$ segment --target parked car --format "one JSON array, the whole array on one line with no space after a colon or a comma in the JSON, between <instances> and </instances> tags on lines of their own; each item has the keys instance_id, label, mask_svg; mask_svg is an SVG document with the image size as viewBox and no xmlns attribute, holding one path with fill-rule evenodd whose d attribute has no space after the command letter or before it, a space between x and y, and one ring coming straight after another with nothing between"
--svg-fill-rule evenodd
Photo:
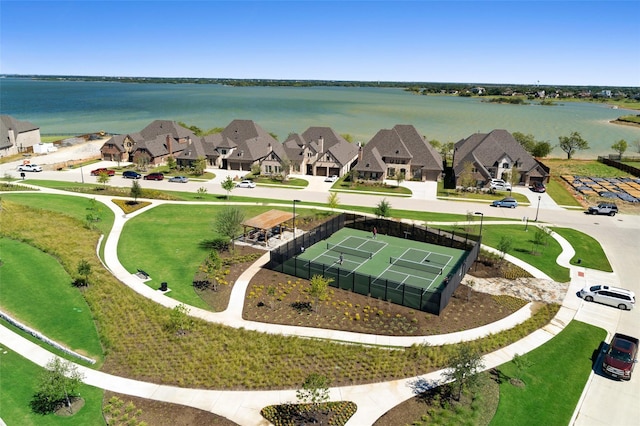
<instances>
[{"instance_id":1,"label":"parked car","mask_svg":"<svg viewBox=\"0 0 640 426\"><path fill-rule=\"evenodd\" d=\"M588 302L596 302L616 307L625 310L632 310L635 304L635 295L633 291L605 285L594 285L596 286L586 287L579 291L579 296Z\"/></svg>"},{"instance_id":2,"label":"parked car","mask_svg":"<svg viewBox=\"0 0 640 426\"><path fill-rule=\"evenodd\" d=\"M637 357L639 341L637 338L619 333L615 333L611 342L606 349L602 365L602 371L609 376L625 380L630 380L635 364L638 362Z\"/></svg>"},{"instance_id":3,"label":"parked car","mask_svg":"<svg viewBox=\"0 0 640 426\"><path fill-rule=\"evenodd\" d=\"M256 186L256 185L253 181L249 180L243 180L236 185L236 187L243 188L255 188Z\"/></svg>"},{"instance_id":4,"label":"parked car","mask_svg":"<svg viewBox=\"0 0 640 426\"><path fill-rule=\"evenodd\" d=\"M543 193L547 190L546 189L543 183L538 181L535 181L531 184L530 189L531 191L539 193Z\"/></svg>"},{"instance_id":5,"label":"parked car","mask_svg":"<svg viewBox=\"0 0 640 426\"><path fill-rule=\"evenodd\" d=\"M511 190L511 185L503 180L501 179L491 179L489 184L489 188L495 190Z\"/></svg>"},{"instance_id":6,"label":"parked car","mask_svg":"<svg viewBox=\"0 0 640 426\"><path fill-rule=\"evenodd\" d=\"M185 176L176 176L169 178L169 182L187 183L190 180Z\"/></svg>"},{"instance_id":7,"label":"parked car","mask_svg":"<svg viewBox=\"0 0 640 426\"><path fill-rule=\"evenodd\" d=\"M333 175L325 178L325 182L334 182L338 180L338 176L337 175Z\"/></svg>"},{"instance_id":8,"label":"parked car","mask_svg":"<svg viewBox=\"0 0 640 426\"><path fill-rule=\"evenodd\" d=\"M41 172L42 170L41 166L40 166L36 164L24 164L18 166L17 170L21 172Z\"/></svg>"},{"instance_id":9,"label":"parked car","mask_svg":"<svg viewBox=\"0 0 640 426\"><path fill-rule=\"evenodd\" d=\"M604 215L615 216L616 213L618 213L618 208L615 203L607 202L602 202L595 206L590 206L587 212L588 214L597 215Z\"/></svg>"},{"instance_id":10,"label":"parked car","mask_svg":"<svg viewBox=\"0 0 640 426\"><path fill-rule=\"evenodd\" d=\"M164 175L161 173L155 172L144 176L144 180L153 180L160 181L164 179Z\"/></svg>"},{"instance_id":11,"label":"parked car","mask_svg":"<svg viewBox=\"0 0 640 426\"><path fill-rule=\"evenodd\" d=\"M143 176L142 175L134 171L129 170L123 172L123 178L134 179L139 179Z\"/></svg>"},{"instance_id":12,"label":"parked car","mask_svg":"<svg viewBox=\"0 0 640 426\"><path fill-rule=\"evenodd\" d=\"M105 168L99 168L91 171L90 174L93 176L97 176L103 173L105 173L109 176L114 176L115 174L115 170L113 170Z\"/></svg>"},{"instance_id":13,"label":"parked car","mask_svg":"<svg viewBox=\"0 0 640 426\"><path fill-rule=\"evenodd\" d=\"M500 200L493 201L491 205L491 206L496 207L503 207L514 208L518 206L518 204L516 200L515 199L510 197L507 197Z\"/></svg>"}]
</instances>

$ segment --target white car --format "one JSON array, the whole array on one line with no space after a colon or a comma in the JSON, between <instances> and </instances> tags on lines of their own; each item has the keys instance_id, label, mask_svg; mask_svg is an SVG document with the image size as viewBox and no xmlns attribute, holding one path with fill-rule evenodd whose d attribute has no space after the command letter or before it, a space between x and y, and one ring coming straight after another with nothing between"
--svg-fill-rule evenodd
<instances>
[{"instance_id":1,"label":"white car","mask_svg":"<svg viewBox=\"0 0 640 426\"><path fill-rule=\"evenodd\" d=\"M329 176L323 181L328 182L334 182L338 180L338 176L336 175L331 175L333 176Z\"/></svg>"},{"instance_id":2,"label":"white car","mask_svg":"<svg viewBox=\"0 0 640 426\"><path fill-rule=\"evenodd\" d=\"M236 185L236 187L243 188L255 188L256 186L256 185L253 181L247 180L243 180Z\"/></svg>"},{"instance_id":3,"label":"white car","mask_svg":"<svg viewBox=\"0 0 640 426\"><path fill-rule=\"evenodd\" d=\"M21 172L41 172L42 170L41 166L34 164L25 164L18 166L17 170Z\"/></svg>"},{"instance_id":4,"label":"white car","mask_svg":"<svg viewBox=\"0 0 640 426\"><path fill-rule=\"evenodd\" d=\"M490 184L490 189L499 190L511 190L511 185L503 180L501 179L491 179Z\"/></svg>"},{"instance_id":5,"label":"white car","mask_svg":"<svg viewBox=\"0 0 640 426\"><path fill-rule=\"evenodd\" d=\"M579 296L588 302L596 302L616 307L623 310L630 310L634 308L635 302L635 293L632 291L616 287L604 285L595 285L593 286L584 288L579 292Z\"/></svg>"}]
</instances>

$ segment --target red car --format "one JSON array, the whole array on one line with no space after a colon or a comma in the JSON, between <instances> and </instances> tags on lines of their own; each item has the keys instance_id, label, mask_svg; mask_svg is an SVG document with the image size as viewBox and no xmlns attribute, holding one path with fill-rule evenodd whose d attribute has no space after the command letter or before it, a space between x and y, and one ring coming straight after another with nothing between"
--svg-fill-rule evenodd
<instances>
[{"instance_id":1,"label":"red car","mask_svg":"<svg viewBox=\"0 0 640 426\"><path fill-rule=\"evenodd\" d=\"M534 181L531 185L530 187L531 191L540 193L544 193L546 190L544 184L538 181Z\"/></svg>"},{"instance_id":2,"label":"red car","mask_svg":"<svg viewBox=\"0 0 640 426\"><path fill-rule=\"evenodd\" d=\"M93 176L97 176L101 174L101 173L105 173L109 176L114 176L116 171L105 168L97 168L99 169L92 170L90 174Z\"/></svg>"},{"instance_id":3,"label":"red car","mask_svg":"<svg viewBox=\"0 0 640 426\"><path fill-rule=\"evenodd\" d=\"M144 180L152 180L161 181L164 179L164 175L161 173L156 173L158 172L154 173L151 173L147 175L144 176Z\"/></svg>"}]
</instances>

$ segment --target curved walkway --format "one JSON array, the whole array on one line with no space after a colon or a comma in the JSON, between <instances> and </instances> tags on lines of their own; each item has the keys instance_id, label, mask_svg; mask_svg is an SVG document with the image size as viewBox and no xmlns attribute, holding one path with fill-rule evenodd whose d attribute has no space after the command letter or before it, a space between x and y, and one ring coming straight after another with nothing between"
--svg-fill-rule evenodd
<instances>
[{"instance_id":1,"label":"curved walkway","mask_svg":"<svg viewBox=\"0 0 640 426\"><path fill-rule=\"evenodd\" d=\"M110 375L84 367L77 366L85 375L85 383L115 392L185 405L216 413L242 425L259 425L268 424L259 413L264 406L296 401L295 390L263 391L220 391L178 388L137 381ZM282 326L245 321L241 316L245 290L251 278L267 260L268 253L250 267L237 281L231 296L228 309L218 314L192 307L191 314L209 321L213 321L234 327L240 327L272 333L321 338L371 344L402 346L427 342L438 345L474 339L512 327L528 318L530 310L527 306L506 319L477 329L440 336L405 337L368 335L330 330ZM388 410L418 393L443 382L442 371L436 371L422 376L387 382L335 388L330 389L331 400L349 400L357 404L358 409L347 425L370 425ZM558 260L559 264L571 269L571 284L561 308L550 324L515 343L485 356L484 361L486 370L511 360L515 354L522 354L530 351L545 343L558 333L575 317L581 302L572 295L581 287L582 280L576 279L584 268L576 268L568 263L575 252L567 241L554 233L554 237L561 244L563 251ZM117 245L119 237L127 220L157 205L171 202L152 200L152 205L129 215L123 215L121 210L109 200L114 197L73 194L97 199L111 208L115 214L114 225L105 243L104 258L106 267L121 281L138 293L164 306L171 308L181 303L149 287L122 266L117 257ZM2 326L0 330L0 341L8 347L41 366L45 366L53 354L19 336ZM536 277L549 278L529 265L509 256L510 261L526 269ZM65 192L52 190L42 191L70 195ZM248 204L244 203L224 203L229 204Z\"/></svg>"}]
</instances>

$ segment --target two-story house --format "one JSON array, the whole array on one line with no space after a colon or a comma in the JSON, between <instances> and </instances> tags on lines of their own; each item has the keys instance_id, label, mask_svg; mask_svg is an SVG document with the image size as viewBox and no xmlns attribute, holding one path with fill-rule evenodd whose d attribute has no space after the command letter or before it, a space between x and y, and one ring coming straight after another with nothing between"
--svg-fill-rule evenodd
<instances>
[{"instance_id":1,"label":"two-story house","mask_svg":"<svg viewBox=\"0 0 640 426\"><path fill-rule=\"evenodd\" d=\"M33 150L33 147L41 142L40 130L38 126L26 121L20 121L9 115L0 115L0 156L7 156L16 154Z\"/></svg>"}]
</instances>

